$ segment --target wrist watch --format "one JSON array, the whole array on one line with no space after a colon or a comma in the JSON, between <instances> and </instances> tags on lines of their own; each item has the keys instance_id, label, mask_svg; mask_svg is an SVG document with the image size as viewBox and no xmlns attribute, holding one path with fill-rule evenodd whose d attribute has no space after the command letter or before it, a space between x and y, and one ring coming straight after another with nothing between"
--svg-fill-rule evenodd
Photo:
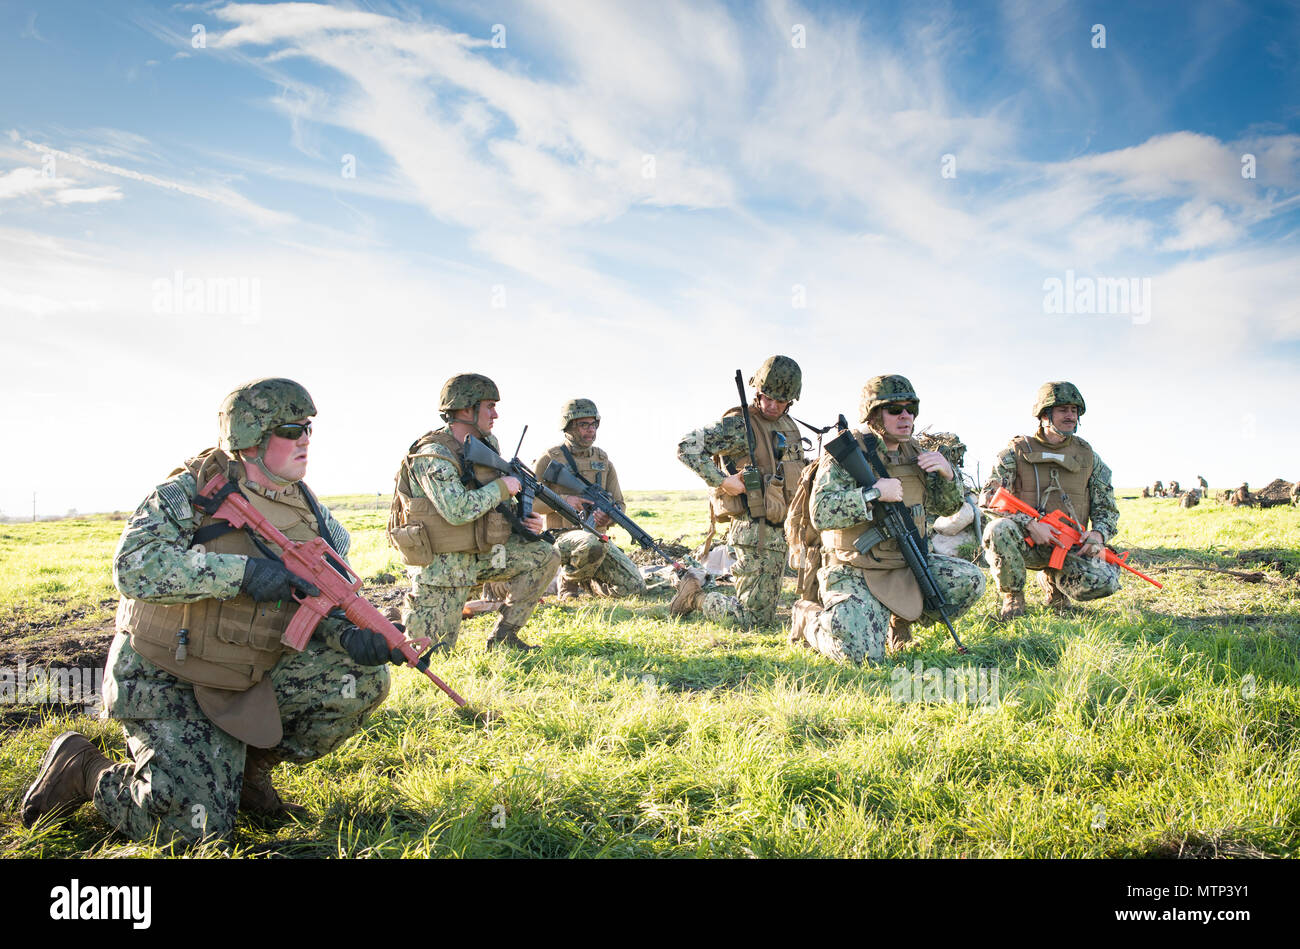
<instances>
[{"instance_id":1,"label":"wrist watch","mask_svg":"<svg viewBox=\"0 0 1300 949\"><path fill-rule=\"evenodd\" d=\"M879 499L881 495L878 488L873 487L869 489L863 489L863 497L864 503L871 503Z\"/></svg>"}]
</instances>

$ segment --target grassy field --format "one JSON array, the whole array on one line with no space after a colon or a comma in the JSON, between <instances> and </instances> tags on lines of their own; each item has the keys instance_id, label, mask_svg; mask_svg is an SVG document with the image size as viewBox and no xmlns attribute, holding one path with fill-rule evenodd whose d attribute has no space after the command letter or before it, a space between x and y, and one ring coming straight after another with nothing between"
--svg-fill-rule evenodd
<instances>
[{"instance_id":1,"label":"grassy field","mask_svg":"<svg viewBox=\"0 0 1300 949\"><path fill-rule=\"evenodd\" d=\"M745 633L667 614L667 599L545 602L524 634L545 648L524 658L483 652L490 616L466 622L457 650L435 670L472 702L503 714L499 725L471 725L425 679L397 670L393 692L365 729L324 760L275 772L283 794L309 807L309 818L264 828L240 819L236 855L333 856L1071 856L1294 856L1300 836L1300 582L1300 530L1294 509L1240 510L1209 502L1185 512L1171 500L1121 500L1122 543L1147 572L1163 567L1216 567L1265 574L1261 583L1197 569L1155 573L1163 592L1128 576L1120 593L1064 618L1037 607L1010 626L996 623L993 590L956 626L972 653L958 657L943 629L924 630L917 647L880 667L840 667L786 641L791 592L785 593L780 628ZM103 640L113 605L109 558L122 522L85 519L0 526L0 666L27 655L66 661L79 640ZM83 730L116 757L125 755L119 727L52 707L10 707L0 732L0 854L31 857L153 855L159 851L115 836L88 806L64 823L25 830L16 809L50 738L70 726ZM387 499L361 495L327 500L354 535L354 564L382 599L396 591L381 575L403 576L383 538ZM653 535L696 543L708 527L700 493L632 493L628 509ZM992 688L973 703L931 684L968 666L980 667Z\"/></svg>"}]
</instances>

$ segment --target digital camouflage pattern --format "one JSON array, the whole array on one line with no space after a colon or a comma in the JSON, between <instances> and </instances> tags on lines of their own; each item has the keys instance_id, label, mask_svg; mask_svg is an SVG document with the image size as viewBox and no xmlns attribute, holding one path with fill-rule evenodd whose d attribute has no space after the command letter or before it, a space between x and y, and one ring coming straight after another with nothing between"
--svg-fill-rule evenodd
<instances>
[{"instance_id":1,"label":"digital camouflage pattern","mask_svg":"<svg viewBox=\"0 0 1300 949\"><path fill-rule=\"evenodd\" d=\"M576 529L559 534L554 546L563 570L563 579L579 582L595 580L608 595L613 597L638 596L645 593L646 583L638 569L625 552L611 542L603 541L588 531Z\"/></svg>"},{"instance_id":2,"label":"digital camouflage pattern","mask_svg":"<svg viewBox=\"0 0 1300 949\"><path fill-rule=\"evenodd\" d=\"M770 356L749 379L749 385L769 398L779 402L792 402L800 398L802 381L800 368L796 361L785 355Z\"/></svg>"},{"instance_id":3,"label":"digital camouflage pattern","mask_svg":"<svg viewBox=\"0 0 1300 949\"><path fill-rule=\"evenodd\" d=\"M575 398L565 403L562 409L560 429L564 431L572 420L583 418L592 418L599 422L600 416L596 404L591 400L582 398Z\"/></svg>"},{"instance_id":4,"label":"digital camouflage pattern","mask_svg":"<svg viewBox=\"0 0 1300 949\"><path fill-rule=\"evenodd\" d=\"M993 520L985 530L983 543L999 593L1023 592L1027 569L1044 570L1053 575L1059 589L1074 600L1085 601L1106 597L1116 592L1120 585L1120 568L1094 558L1067 553L1063 566L1058 572L1047 567L1052 548L1027 545L1027 530L1014 519L1024 515L1014 515Z\"/></svg>"},{"instance_id":5,"label":"digital camouflage pattern","mask_svg":"<svg viewBox=\"0 0 1300 949\"><path fill-rule=\"evenodd\" d=\"M837 563L826 556L817 576L823 610L806 629L805 636L815 649L833 659L861 664L866 658L876 662L883 660L891 613L867 587L866 571L853 565ZM820 531L845 529L874 521L874 506L864 501L864 491L830 453L824 453L821 457L810 501L810 514L814 527ZM971 607L983 593L985 582L981 569L966 561L931 554L930 563L935 579L950 604L949 618L954 620ZM959 510L964 500L959 476L950 481L938 474L925 475L924 505L927 512L947 516ZM873 399L887 390L893 394L910 392L910 385L901 377L892 377L901 381L872 388ZM886 451L883 444L877 446L882 461L887 465L896 464L901 453ZM937 613L924 612L919 623L939 622ZM864 388L863 401L864 414L869 413L867 392ZM884 402L896 400L892 394Z\"/></svg>"},{"instance_id":6,"label":"digital camouflage pattern","mask_svg":"<svg viewBox=\"0 0 1300 949\"><path fill-rule=\"evenodd\" d=\"M1094 466L1087 484L1089 499L1089 523L1081 526L1099 531L1107 544L1118 532L1119 512L1115 498L1111 471L1094 449ZM1016 462L1014 446L1010 444L999 455L990 475L983 488L984 497L991 497L998 487L1015 484ZM1013 520L1027 536L1027 526L1031 519L1026 514L1012 514L1000 519Z\"/></svg>"},{"instance_id":7,"label":"digital camouflage pattern","mask_svg":"<svg viewBox=\"0 0 1300 949\"><path fill-rule=\"evenodd\" d=\"M526 541L513 532L504 544L486 553L458 552L436 554L432 562L424 567L407 567L413 586L405 597L402 614L408 633L416 637L426 636L451 648L458 637L462 608L474 587L485 581L499 580L510 581L510 594L501 612L505 622L522 627L560 565L553 547L543 541ZM501 504L501 488L495 481L473 489L462 483L454 455L445 446L432 442L422 447L409 463L412 497L428 497L442 517L454 525L466 524L482 516ZM497 439L489 434L481 440L499 452Z\"/></svg>"},{"instance_id":8,"label":"digital camouflage pattern","mask_svg":"<svg viewBox=\"0 0 1300 949\"><path fill-rule=\"evenodd\" d=\"M439 409L442 413L469 408L480 401L500 401L499 391L495 383L489 378L480 374L458 374L445 382L440 394Z\"/></svg>"},{"instance_id":9,"label":"digital camouflage pattern","mask_svg":"<svg viewBox=\"0 0 1300 949\"><path fill-rule=\"evenodd\" d=\"M788 550L782 530L763 522L732 521L726 542L736 559L730 570L736 586L734 595L717 590L707 590L700 596L699 609L707 619L725 625L746 629L773 624L780 595Z\"/></svg>"},{"instance_id":10,"label":"digital camouflage pattern","mask_svg":"<svg viewBox=\"0 0 1300 949\"><path fill-rule=\"evenodd\" d=\"M1086 405L1079 389L1071 383L1063 381L1043 383L1035 394L1033 415L1036 419L1047 409L1060 405L1077 405L1080 418L1086 411Z\"/></svg>"},{"instance_id":11,"label":"digital camouflage pattern","mask_svg":"<svg viewBox=\"0 0 1300 949\"><path fill-rule=\"evenodd\" d=\"M814 527L819 531L845 529L861 523L874 521L874 507L864 500L864 491L847 471L827 452L822 455L810 500L810 514ZM958 476L950 481L938 474L925 475L925 494L923 502L927 512L942 516L950 515L959 509L963 500L963 489ZM878 444L877 449L882 461L888 464L894 464L898 454L885 451L883 444Z\"/></svg>"},{"instance_id":12,"label":"digital camouflage pattern","mask_svg":"<svg viewBox=\"0 0 1300 949\"><path fill-rule=\"evenodd\" d=\"M866 422L872 410L879 406L895 402L913 402L917 404L917 411L914 416L919 414L919 398L909 380L901 375L892 374L873 377L864 386L860 395L859 412L859 422Z\"/></svg>"},{"instance_id":13,"label":"digital camouflage pattern","mask_svg":"<svg viewBox=\"0 0 1300 949\"><path fill-rule=\"evenodd\" d=\"M219 411L220 448L228 452L258 446L271 429L279 425L316 416L316 406L305 388L296 382L283 378L266 378L249 382L239 387L225 397Z\"/></svg>"},{"instance_id":14,"label":"digital camouflage pattern","mask_svg":"<svg viewBox=\"0 0 1300 949\"><path fill-rule=\"evenodd\" d=\"M192 844L205 839L228 840L233 832L242 786L247 746L211 723L201 710L189 684L165 672L133 650L126 635L118 633L110 653L105 687L107 714L123 723L131 761L116 764L101 776L92 793L95 808L105 820L133 839L177 840ZM271 753L278 759L303 764L328 754L361 728L369 715L386 698L390 681L387 667L359 667L336 642L342 624L325 621L317 630L332 626L329 635L314 636L302 653L287 653L268 674L276 693L285 735Z\"/></svg>"},{"instance_id":15,"label":"digital camouflage pattern","mask_svg":"<svg viewBox=\"0 0 1300 949\"><path fill-rule=\"evenodd\" d=\"M805 636L813 648L832 659L861 665L866 659L878 663L884 660L891 612L870 592L862 569L843 564L828 564L818 571L818 583L823 609L805 628ZM930 566L936 582L950 606L949 619L954 620L971 608L983 593L986 584L983 572L975 565L959 559L930 554ZM917 622L922 626L942 622L938 612L925 611Z\"/></svg>"},{"instance_id":16,"label":"digital camouflage pattern","mask_svg":"<svg viewBox=\"0 0 1300 949\"><path fill-rule=\"evenodd\" d=\"M538 601L561 565L554 548L543 541L527 541L513 533L500 547L486 553L438 553L433 563L424 567L407 567L413 585L403 600L402 621L411 637L430 637L436 646L453 647L458 639L463 607L479 583L504 580L508 591L500 611L503 623L522 628L532 614Z\"/></svg>"},{"instance_id":17,"label":"digital camouflage pattern","mask_svg":"<svg viewBox=\"0 0 1300 949\"><path fill-rule=\"evenodd\" d=\"M202 513L193 505L199 490L194 478L188 471L180 471L155 489L142 503L127 522L114 554L113 573L114 584L123 595L130 598L168 604L194 602L205 599L228 599L239 593L247 558L238 554L219 554L190 549L190 542L202 519ZM349 534L324 506L320 505L325 529L341 555L346 557L350 546Z\"/></svg>"},{"instance_id":18,"label":"digital camouflage pattern","mask_svg":"<svg viewBox=\"0 0 1300 949\"><path fill-rule=\"evenodd\" d=\"M715 590L706 591L700 598L700 610L710 620L726 624L734 624L747 629L757 625L767 625L774 621L788 549L783 530L761 521L739 519L731 521L726 541L736 559L731 571L736 584L734 596ZM711 487L717 488L727 476L712 461L714 455L747 457L748 449L743 418L739 416L725 416L718 422L690 432L679 443L677 457Z\"/></svg>"}]
</instances>

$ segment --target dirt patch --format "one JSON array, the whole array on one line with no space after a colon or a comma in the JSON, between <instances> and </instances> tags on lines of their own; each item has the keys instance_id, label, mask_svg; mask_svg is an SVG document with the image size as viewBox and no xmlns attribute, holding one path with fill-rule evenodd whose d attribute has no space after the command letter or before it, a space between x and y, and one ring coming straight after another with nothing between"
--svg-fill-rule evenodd
<instances>
[{"instance_id":1,"label":"dirt patch","mask_svg":"<svg viewBox=\"0 0 1300 949\"><path fill-rule=\"evenodd\" d=\"M1235 557L1239 563L1255 566L1276 568L1283 576L1289 577L1295 576L1300 569L1300 552L1292 550L1263 548L1245 550L1238 553Z\"/></svg>"}]
</instances>

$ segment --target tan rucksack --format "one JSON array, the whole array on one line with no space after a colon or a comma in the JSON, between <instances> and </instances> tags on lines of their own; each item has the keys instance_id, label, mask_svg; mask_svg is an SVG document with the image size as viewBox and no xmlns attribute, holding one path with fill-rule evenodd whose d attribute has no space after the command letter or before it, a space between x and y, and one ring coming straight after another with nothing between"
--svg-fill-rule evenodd
<instances>
[{"instance_id":1,"label":"tan rucksack","mask_svg":"<svg viewBox=\"0 0 1300 949\"><path fill-rule=\"evenodd\" d=\"M784 523L785 534L789 549L788 561L791 568L797 572L796 590L800 599L819 601L817 571L821 564L821 534L812 524L810 510L811 495L818 471L818 461L812 460L803 467Z\"/></svg>"}]
</instances>

